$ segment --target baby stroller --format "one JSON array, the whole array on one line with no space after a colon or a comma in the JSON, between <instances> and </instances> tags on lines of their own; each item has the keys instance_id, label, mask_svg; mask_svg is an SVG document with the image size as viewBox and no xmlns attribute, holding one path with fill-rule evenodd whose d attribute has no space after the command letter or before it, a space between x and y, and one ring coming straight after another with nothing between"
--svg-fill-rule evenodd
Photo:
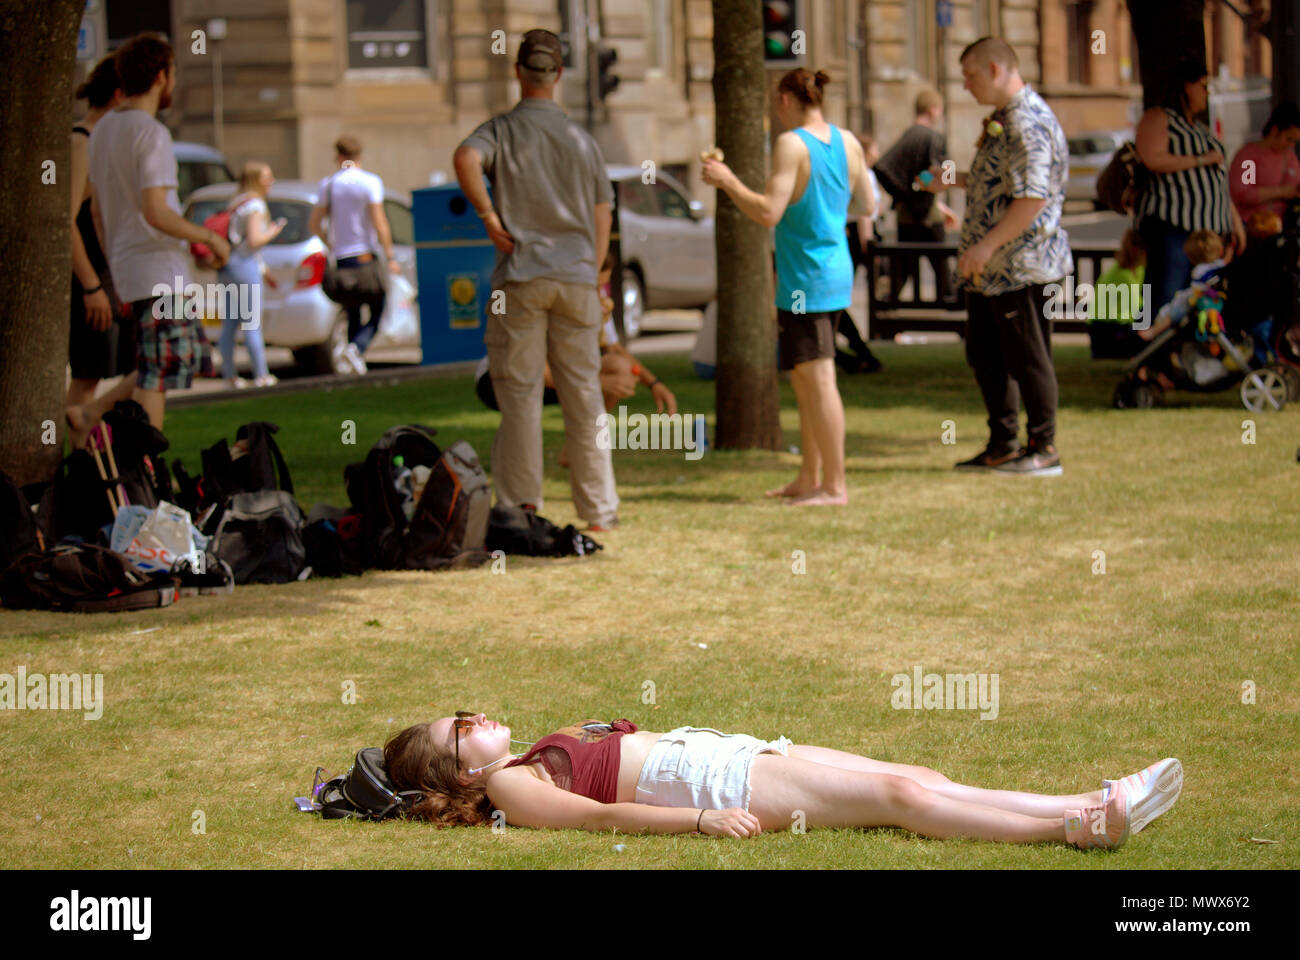
<instances>
[{"instance_id":1,"label":"baby stroller","mask_svg":"<svg viewBox=\"0 0 1300 960\"><path fill-rule=\"evenodd\" d=\"M1300 287L1296 268L1297 244L1300 228L1275 237L1276 246L1259 245L1224 268L1199 297L1130 362L1114 392L1113 403L1116 408L1147 408L1161 404L1165 390L1156 379L1139 379L1139 371L1145 367L1151 374L1162 373L1180 390L1205 393L1222 391L1238 386L1243 405L1250 411L1281 410L1288 401L1300 400L1300 329L1295 291ZM1276 296L1260 297L1257 289L1261 272L1278 280L1278 263L1291 265ZM1274 316L1272 343L1257 343L1251 334L1272 307ZM1300 218L1288 218L1294 228Z\"/></svg>"},{"instance_id":2,"label":"baby stroller","mask_svg":"<svg viewBox=\"0 0 1300 960\"><path fill-rule=\"evenodd\" d=\"M1272 346L1277 360L1293 378L1300 376L1300 200L1293 200L1289 204L1281 233L1272 239L1270 252L1276 259L1267 265L1272 269L1276 286L1274 296L1275 301ZM1287 399L1296 400L1298 396L1291 394Z\"/></svg>"}]
</instances>

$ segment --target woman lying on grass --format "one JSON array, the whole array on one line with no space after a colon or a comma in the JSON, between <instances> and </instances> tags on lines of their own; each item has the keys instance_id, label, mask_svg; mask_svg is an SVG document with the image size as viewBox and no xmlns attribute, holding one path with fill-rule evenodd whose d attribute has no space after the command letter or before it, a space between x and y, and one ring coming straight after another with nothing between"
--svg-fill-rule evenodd
<instances>
[{"instance_id":1,"label":"woman lying on grass","mask_svg":"<svg viewBox=\"0 0 1300 960\"><path fill-rule=\"evenodd\" d=\"M771 742L685 726L666 734L641 731L629 721L591 722L564 729L533 744L527 754L511 757L511 729L476 713L462 713L404 729L384 746L387 773L398 789L423 792L410 816L446 825L491 823L494 810L502 812L508 825L656 833L702 832L709 835L743 837L791 827L800 817L807 827L897 826L932 838L963 837L1017 843L1056 841L1088 848L1114 849L1173 805L1183 787L1180 761L1171 757L1091 793L1057 796L978 788L955 783L925 767L882 762L827 748L794 744L784 737Z\"/></svg>"}]
</instances>

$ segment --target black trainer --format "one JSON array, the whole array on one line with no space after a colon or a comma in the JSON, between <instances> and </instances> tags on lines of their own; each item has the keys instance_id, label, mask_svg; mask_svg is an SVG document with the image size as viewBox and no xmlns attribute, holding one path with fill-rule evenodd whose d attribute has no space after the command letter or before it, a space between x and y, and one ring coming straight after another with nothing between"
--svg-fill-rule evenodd
<instances>
[{"instance_id":1,"label":"black trainer","mask_svg":"<svg viewBox=\"0 0 1300 960\"><path fill-rule=\"evenodd\" d=\"M991 444L972 458L955 464L955 470L989 470L1014 461L1021 456L1023 452L1019 445L996 448Z\"/></svg>"},{"instance_id":2,"label":"black trainer","mask_svg":"<svg viewBox=\"0 0 1300 960\"><path fill-rule=\"evenodd\" d=\"M1062 476L1063 470L1059 453L1053 445L1049 444L1039 448L1031 445L1018 458L994 467L995 471L1000 474L1023 476Z\"/></svg>"}]
</instances>

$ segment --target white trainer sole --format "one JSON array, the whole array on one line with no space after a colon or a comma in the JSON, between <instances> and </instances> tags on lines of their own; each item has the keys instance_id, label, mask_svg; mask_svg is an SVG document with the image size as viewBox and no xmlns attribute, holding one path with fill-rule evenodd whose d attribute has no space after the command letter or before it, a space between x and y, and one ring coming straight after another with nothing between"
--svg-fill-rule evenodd
<instances>
[{"instance_id":1,"label":"white trainer sole","mask_svg":"<svg viewBox=\"0 0 1300 960\"><path fill-rule=\"evenodd\" d=\"M1139 832L1149 823L1169 810L1180 797L1184 777L1181 762L1175 758L1167 758L1157 763L1151 777L1145 785L1129 790L1129 833ZM1113 787L1121 781L1104 780L1104 784Z\"/></svg>"}]
</instances>

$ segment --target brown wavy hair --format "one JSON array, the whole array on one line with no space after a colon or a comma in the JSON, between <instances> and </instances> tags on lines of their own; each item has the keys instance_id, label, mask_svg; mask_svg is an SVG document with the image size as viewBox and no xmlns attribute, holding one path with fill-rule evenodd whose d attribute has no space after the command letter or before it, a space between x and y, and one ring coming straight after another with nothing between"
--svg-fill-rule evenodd
<instances>
[{"instance_id":1,"label":"brown wavy hair","mask_svg":"<svg viewBox=\"0 0 1300 960\"><path fill-rule=\"evenodd\" d=\"M805 107L811 106L820 107L823 100L823 90L832 78L824 71L819 70L814 73L804 68L796 68L786 73L778 84L778 92L790 93Z\"/></svg>"},{"instance_id":2,"label":"brown wavy hair","mask_svg":"<svg viewBox=\"0 0 1300 960\"><path fill-rule=\"evenodd\" d=\"M102 59L94 68L85 80L75 91L76 100L85 99L92 108L103 108L109 104L119 89L119 82L114 57L110 55Z\"/></svg>"},{"instance_id":3,"label":"brown wavy hair","mask_svg":"<svg viewBox=\"0 0 1300 960\"><path fill-rule=\"evenodd\" d=\"M114 62L120 86L125 96L133 97L145 94L154 86L159 74L168 71L174 64L173 51L169 44L153 34L139 34L128 41L114 53Z\"/></svg>"},{"instance_id":4,"label":"brown wavy hair","mask_svg":"<svg viewBox=\"0 0 1300 960\"><path fill-rule=\"evenodd\" d=\"M399 791L418 790L424 795L409 812L408 818L434 823L439 826L467 825L472 826L488 824L491 820L492 805L481 782L464 784L459 781L456 757L452 752L442 749L434 742L429 724L418 724L406 728L389 739L384 747L385 763L389 778Z\"/></svg>"}]
</instances>

